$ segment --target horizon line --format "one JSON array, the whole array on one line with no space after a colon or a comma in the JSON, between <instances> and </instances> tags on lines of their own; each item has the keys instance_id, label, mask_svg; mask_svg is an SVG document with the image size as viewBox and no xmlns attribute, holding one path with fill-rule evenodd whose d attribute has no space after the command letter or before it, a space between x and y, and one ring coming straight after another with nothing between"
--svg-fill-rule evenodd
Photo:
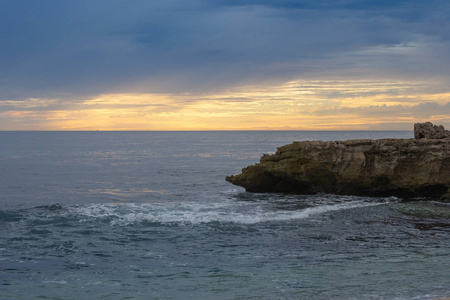
<instances>
[{"instance_id":1,"label":"horizon line","mask_svg":"<svg viewBox=\"0 0 450 300\"><path fill-rule=\"evenodd\" d=\"M413 132L413 130L311 130L291 129L287 129L283 130L279 129L238 129L234 130L0 130L0 132L265 132L269 131L278 132L381 132Z\"/></svg>"}]
</instances>

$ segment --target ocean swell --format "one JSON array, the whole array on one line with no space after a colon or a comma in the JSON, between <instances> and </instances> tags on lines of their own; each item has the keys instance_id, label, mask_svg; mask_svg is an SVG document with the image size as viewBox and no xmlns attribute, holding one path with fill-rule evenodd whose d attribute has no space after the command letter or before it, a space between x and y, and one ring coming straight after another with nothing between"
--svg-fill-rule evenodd
<instances>
[{"instance_id":1,"label":"ocean swell","mask_svg":"<svg viewBox=\"0 0 450 300\"><path fill-rule=\"evenodd\" d=\"M62 226L71 224L97 222L114 226L142 225L151 223L170 224L176 223L193 225L214 222L244 224L253 224L265 222L278 222L304 219L332 212L381 205L387 202L371 202L364 200L355 200L346 202L330 204L324 204L292 210L293 209L284 210L272 204L256 202L241 202L229 201L222 203L171 203L133 204L129 203L119 204L98 204L67 206L47 206L25 211L20 215L16 213L2 213L2 220L8 222L27 219L35 225L53 224L58 223Z\"/></svg>"}]
</instances>

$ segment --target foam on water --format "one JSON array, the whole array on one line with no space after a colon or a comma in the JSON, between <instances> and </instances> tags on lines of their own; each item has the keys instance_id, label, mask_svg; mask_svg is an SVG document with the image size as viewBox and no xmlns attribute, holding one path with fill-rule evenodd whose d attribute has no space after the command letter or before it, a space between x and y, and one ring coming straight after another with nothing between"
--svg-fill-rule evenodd
<instances>
[{"instance_id":1,"label":"foam on water","mask_svg":"<svg viewBox=\"0 0 450 300\"><path fill-rule=\"evenodd\" d=\"M258 203L238 203L230 201L222 203L181 203L159 204L99 204L80 206L73 206L68 208L68 213L78 215L81 221L88 221L94 219L101 219L108 220L113 225L127 225L145 222L158 223L178 223L197 224L215 222L245 224L254 224L264 222L276 222L303 219L335 211L345 210L379 205L384 204L379 202L368 202L363 200L332 204L322 205L296 210L274 210L268 207Z\"/></svg>"}]
</instances>

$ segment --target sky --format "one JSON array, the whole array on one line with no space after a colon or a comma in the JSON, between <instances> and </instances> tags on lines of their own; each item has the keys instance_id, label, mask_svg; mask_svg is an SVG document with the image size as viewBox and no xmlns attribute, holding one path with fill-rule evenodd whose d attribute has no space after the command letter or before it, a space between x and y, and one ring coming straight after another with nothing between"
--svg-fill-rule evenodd
<instances>
[{"instance_id":1,"label":"sky","mask_svg":"<svg viewBox=\"0 0 450 300\"><path fill-rule=\"evenodd\" d=\"M145 0L0 0L0 130L412 130L414 123L428 121L450 127L450 0Z\"/></svg>"}]
</instances>

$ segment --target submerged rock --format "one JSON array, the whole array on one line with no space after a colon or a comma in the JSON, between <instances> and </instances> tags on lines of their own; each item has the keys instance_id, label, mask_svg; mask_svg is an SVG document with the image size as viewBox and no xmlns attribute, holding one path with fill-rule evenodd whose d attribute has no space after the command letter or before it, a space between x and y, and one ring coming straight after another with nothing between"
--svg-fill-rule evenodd
<instances>
[{"instance_id":1,"label":"submerged rock","mask_svg":"<svg viewBox=\"0 0 450 300\"><path fill-rule=\"evenodd\" d=\"M431 138L436 135L425 134L414 139L397 139L330 141L311 141L297 142L278 148L276 153L272 155L264 155L261 159L260 163L243 169L241 174L227 177L226 180L236 185L244 187L248 192L274 192L304 194L327 193L350 195L375 196L395 196L403 198L428 197L435 199L450 200L450 137L444 138ZM414 128L430 128L427 124L420 127L417 123Z\"/></svg>"}]
</instances>

